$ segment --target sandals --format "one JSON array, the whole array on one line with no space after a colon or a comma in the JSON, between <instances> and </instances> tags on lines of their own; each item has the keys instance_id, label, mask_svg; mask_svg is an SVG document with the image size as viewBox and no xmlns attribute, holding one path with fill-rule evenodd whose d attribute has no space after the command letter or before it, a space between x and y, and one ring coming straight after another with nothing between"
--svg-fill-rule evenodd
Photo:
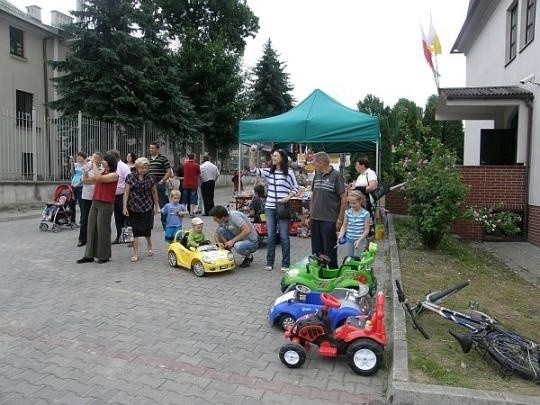
<instances>
[{"instance_id":1,"label":"sandals","mask_svg":"<svg viewBox=\"0 0 540 405\"><path fill-rule=\"evenodd\" d=\"M132 261L130 262L136 262L140 259L136 256L132 256L130 260Z\"/></svg>"}]
</instances>

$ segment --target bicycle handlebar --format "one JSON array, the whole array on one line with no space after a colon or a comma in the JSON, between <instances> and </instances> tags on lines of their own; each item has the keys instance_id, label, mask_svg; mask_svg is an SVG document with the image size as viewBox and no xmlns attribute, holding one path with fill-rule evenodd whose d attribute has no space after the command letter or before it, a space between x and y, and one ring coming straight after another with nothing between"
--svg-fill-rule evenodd
<instances>
[{"instance_id":1,"label":"bicycle handlebar","mask_svg":"<svg viewBox=\"0 0 540 405\"><path fill-rule=\"evenodd\" d=\"M456 284L444 290L436 292L431 293L426 296L426 301L429 302L437 304L438 303L448 296L462 289L470 284L470 280L467 280L467 281Z\"/></svg>"}]
</instances>

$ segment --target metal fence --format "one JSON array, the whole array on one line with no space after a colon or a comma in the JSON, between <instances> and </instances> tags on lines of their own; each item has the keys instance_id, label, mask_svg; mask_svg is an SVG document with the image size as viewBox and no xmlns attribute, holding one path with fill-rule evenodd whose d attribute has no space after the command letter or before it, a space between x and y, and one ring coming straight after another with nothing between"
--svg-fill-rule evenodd
<instances>
[{"instance_id":1,"label":"metal fence","mask_svg":"<svg viewBox=\"0 0 540 405\"><path fill-rule=\"evenodd\" d=\"M130 151L139 156L147 156L148 144L153 141L160 143L160 152L173 160L173 149L168 135L158 131L150 125L146 125L142 128L124 127L118 125L85 118L80 113L77 120L62 118L48 118L33 109L31 113L17 113L4 109L0 109L0 180L59 181L69 179L69 156L75 156L79 150L89 154L96 152L104 152L111 149L118 149L123 157Z\"/></svg>"}]
</instances>

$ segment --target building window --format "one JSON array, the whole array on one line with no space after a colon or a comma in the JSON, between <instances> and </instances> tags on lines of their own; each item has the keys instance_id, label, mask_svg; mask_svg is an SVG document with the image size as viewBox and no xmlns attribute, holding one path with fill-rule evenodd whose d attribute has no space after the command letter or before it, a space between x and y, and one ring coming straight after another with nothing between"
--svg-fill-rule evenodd
<instances>
[{"instance_id":1,"label":"building window","mask_svg":"<svg viewBox=\"0 0 540 405\"><path fill-rule=\"evenodd\" d=\"M508 11L508 31L507 56L507 62L511 61L516 57L517 49L517 38L518 30L517 32L518 16L518 5L516 1L511 7Z\"/></svg>"},{"instance_id":2,"label":"building window","mask_svg":"<svg viewBox=\"0 0 540 405\"><path fill-rule=\"evenodd\" d=\"M16 28L10 26L10 53L15 56L24 57L24 35L23 31Z\"/></svg>"},{"instance_id":3,"label":"building window","mask_svg":"<svg viewBox=\"0 0 540 405\"><path fill-rule=\"evenodd\" d=\"M18 126L30 127L32 124L32 116L33 98L33 94L18 90L16 92L16 115L17 113L16 121Z\"/></svg>"},{"instance_id":4,"label":"building window","mask_svg":"<svg viewBox=\"0 0 540 405\"><path fill-rule=\"evenodd\" d=\"M525 45L528 45L534 38L535 24L536 4L536 0L527 0L526 7L525 30Z\"/></svg>"}]
</instances>

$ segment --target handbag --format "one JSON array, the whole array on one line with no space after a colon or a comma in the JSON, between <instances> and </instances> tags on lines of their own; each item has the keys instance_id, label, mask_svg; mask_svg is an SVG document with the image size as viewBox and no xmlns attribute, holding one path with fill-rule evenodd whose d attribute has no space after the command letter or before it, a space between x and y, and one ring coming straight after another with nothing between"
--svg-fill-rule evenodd
<instances>
[{"instance_id":1,"label":"handbag","mask_svg":"<svg viewBox=\"0 0 540 405\"><path fill-rule=\"evenodd\" d=\"M134 241L133 229L132 228L127 222L126 225L121 229L121 233L119 239L118 238L119 243L130 243Z\"/></svg>"},{"instance_id":2,"label":"handbag","mask_svg":"<svg viewBox=\"0 0 540 405\"><path fill-rule=\"evenodd\" d=\"M277 219L291 219L291 207L289 202L284 203L280 202L276 202L276 213Z\"/></svg>"},{"instance_id":3,"label":"handbag","mask_svg":"<svg viewBox=\"0 0 540 405\"><path fill-rule=\"evenodd\" d=\"M377 201L381 198L388 192L389 188L385 183L379 182L377 188L370 193L374 200L375 201Z\"/></svg>"}]
</instances>

